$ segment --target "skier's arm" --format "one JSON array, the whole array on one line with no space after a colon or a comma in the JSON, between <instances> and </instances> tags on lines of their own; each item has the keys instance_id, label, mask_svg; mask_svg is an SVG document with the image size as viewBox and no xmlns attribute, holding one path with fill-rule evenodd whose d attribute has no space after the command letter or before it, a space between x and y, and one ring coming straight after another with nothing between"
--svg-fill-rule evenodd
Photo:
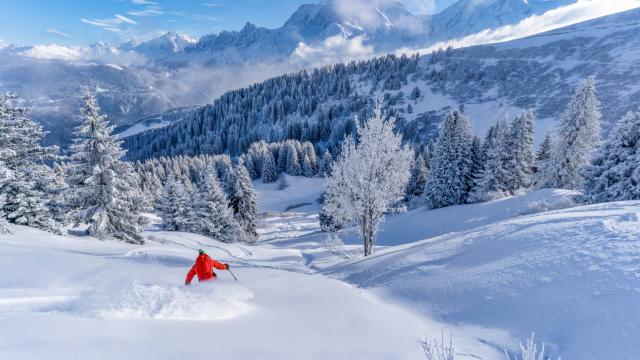
<instances>
[{"instance_id":1,"label":"skier's arm","mask_svg":"<svg viewBox=\"0 0 640 360\"><path fill-rule=\"evenodd\" d=\"M196 274L195 264L194 264L188 273L186 278L185 285L190 285L191 282L193 278Z\"/></svg>"},{"instance_id":2,"label":"skier's arm","mask_svg":"<svg viewBox=\"0 0 640 360\"><path fill-rule=\"evenodd\" d=\"M211 262L212 266L220 270L224 270L228 269L228 265L226 264L224 264L212 259Z\"/></svg>"}]
</instances>

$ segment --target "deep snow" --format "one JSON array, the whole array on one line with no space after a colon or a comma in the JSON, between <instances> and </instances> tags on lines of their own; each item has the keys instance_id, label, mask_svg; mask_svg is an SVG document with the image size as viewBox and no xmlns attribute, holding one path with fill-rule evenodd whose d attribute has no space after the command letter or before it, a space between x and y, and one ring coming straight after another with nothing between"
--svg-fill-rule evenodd
<instances>
[{"instance_id":1,"label":"deep snow","mask_svg":"<svg viewBox=\"0 0 640 360\"><path fill-rule=\"evenodd\" d=\"M547 190L487 203L432 210L419 209L389 216L379 235L378 254L362 260L362 247L356 235L348 230L338 235L347 245L330 248L325 243L327 235L319 231L316 218L323 180L287 176L284 190L280 184L255 184L264 218L259 226L260 240L256 245L225 244L197 235L148 229L144 234L148 244L140 246L76 236L57 236L24 227L13 227L15 234L0 236L0 315L0 359L144 358L194 359L214 356L233 359L423 359L419 340L453 334L458 359L503 359L502 348L516 349L518 341L536 331L536 338L550 343L552 354L567 359L636 359L640 353L636 338L640 315L640 264L640 202L626 202L567 208L572 191ZM213 258L230 263L240 282L222 271L217 282L181 286L198 248L205 248Z\"/></svg>"}]
</instances>

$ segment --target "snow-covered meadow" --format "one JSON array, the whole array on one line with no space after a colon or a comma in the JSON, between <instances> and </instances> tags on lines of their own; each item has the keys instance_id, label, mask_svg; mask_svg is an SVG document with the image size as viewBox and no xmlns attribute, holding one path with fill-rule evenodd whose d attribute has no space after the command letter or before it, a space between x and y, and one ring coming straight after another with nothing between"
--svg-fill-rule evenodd
<instances>
[{"instance_id":1,"label":"snow-covered meadow","mask_svg":"<svg viewBox=\"0 0 640 360\"><path fill-rule=\"evenodd\" d=\"M210 356L238 359L360 359L424 359L419 341L452 334L458 359L503 359L503 349L516 350L518 342L535 330L537 338L550 344L551 354L566 359L634 359L640 352L634 335L639 325L630 320L640 315L637 259L640 254L640 203L632 201L546 211L550 208L571 206L568 191L548 190L491 202L426 211L422 208L389 216L380 233L376 255L361 259L362 245L349 230L338 234L345 243L338 252L327 251L326 237L317 227L317 199L323 189L323 179L285 176L288 186L255 183L261 210L266 214L259 227L260 239L255 245L221 243L200 235L160 231L152 226L142 234L147 242L143 246L70 235L58 236L27 227L13 226L14 233L0 236L0 316L0 358L26 359L199 358ZM221 270L218 282L181 286L198 248L204 248L213 258L229 263L240 282Z\"/></svg>"}]
</instances>

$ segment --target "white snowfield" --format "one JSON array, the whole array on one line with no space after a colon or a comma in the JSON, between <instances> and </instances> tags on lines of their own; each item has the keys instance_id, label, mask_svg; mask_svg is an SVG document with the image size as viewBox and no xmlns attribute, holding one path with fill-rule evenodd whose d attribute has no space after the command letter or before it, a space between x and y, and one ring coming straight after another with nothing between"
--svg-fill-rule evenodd
<instances>
[{"instance_id":1,"label":"white snowfield","mask_svg":"<svg viewBox=\"0 0 640 360\"><path fill-rule=\"evenodd\" d=\"M287 177L288 187L280 191L277 184L256 184L262 211L270 211L259 228L260 240L256 245L226 244L193 234L157 231L145 231L146 245L137 246L70 235L61 237L25 227L13 227L14 233L0 237L0 359L198 359L209 358L246 359L424 359L419 341L452 334L458 359L504 359L503 349L516 350L518 342L535 330L536 338L551 344L551 355L565 359L639 359L640 351L640 202L619 202L539 212L569 206L569 191L549 190L487 203L429 211L418 209L389 217L379 236L378 253L367 259L361 258L362 246L354 234L339 233L346 246L328 249L315 219L322 180ZM199 248L203 248L214 258L228 263L241 282L235 282L229 273L220 270L218 281L181 286Z\"/></svg>"}]
</instances>

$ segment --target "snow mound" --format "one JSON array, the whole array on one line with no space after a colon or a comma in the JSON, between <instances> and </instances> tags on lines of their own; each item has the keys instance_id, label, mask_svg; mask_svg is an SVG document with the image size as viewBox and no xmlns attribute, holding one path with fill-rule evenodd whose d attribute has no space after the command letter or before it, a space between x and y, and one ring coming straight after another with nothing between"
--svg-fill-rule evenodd
<instances>
[{"instance_id":1,"label":"snow mound","mask_svg":"<svg viewBox=\"0 0 640 360\"><path fill-rule=\"evenodd\" d=\"M218 280L213 283L203 283L190 287L159 285L146 285L135 282L121 291L120 303L105 310L98 311L99 316L105 318L121 318L189 320L216 320L233 318L243 315L251 309L247 301L255 297L251 291L240 285L222 280Z\"/></svg>"},{"instance_id":2,"label":"snow mound","mask_svg":"<svg viewBox=\"0 0 640 360\"><path fill-rule=\"evenodd\" d=\"M449 323L463 323L506 330L516 339L527 338L532 331L550 346L553 356L576 359L638 359L640 344L635 336L640 330L640 261L640 201L629 201L582 206L518 217L471 230L466 230L384 250L369 258L347 261L324 272L363 288L372 288L428 314L433 315Z\"/></svg>"}]
</instances>

